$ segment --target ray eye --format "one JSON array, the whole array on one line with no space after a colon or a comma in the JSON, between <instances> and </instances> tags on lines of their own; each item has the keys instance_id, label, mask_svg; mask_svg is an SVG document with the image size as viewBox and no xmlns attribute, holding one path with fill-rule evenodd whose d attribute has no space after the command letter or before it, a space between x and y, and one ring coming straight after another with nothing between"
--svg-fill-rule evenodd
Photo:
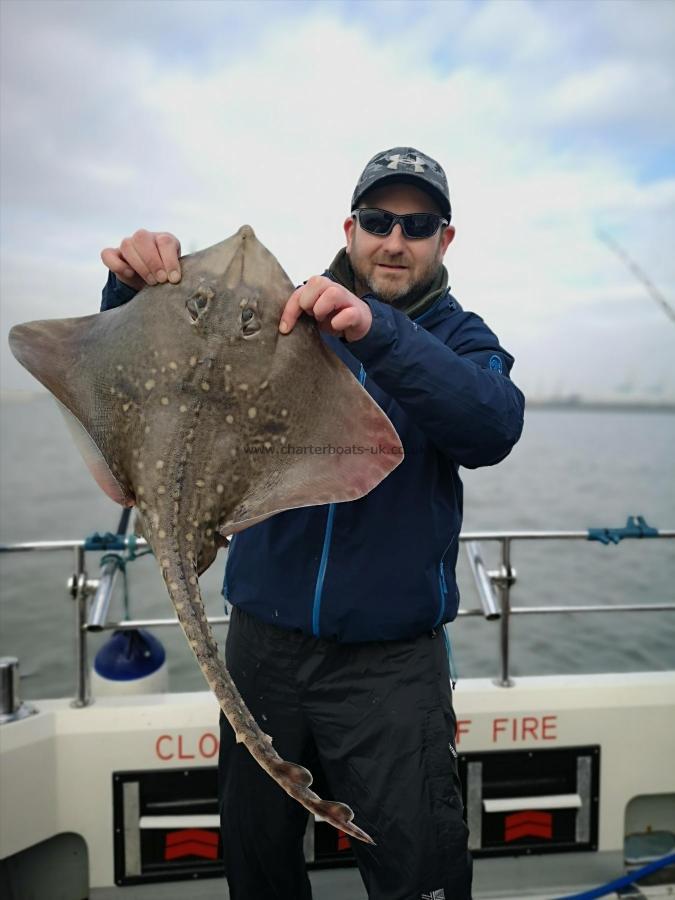
<instances>
[{"instance_id":1,"label":"ray eye","mask_svg":"<svg viewBox=\"0 0 675 900\"><path fill-rule=\"evenodd\" d=\"M186 301L186 307L193 322L197 321L207 308L210 300L213 298L214 294L211 289L202 287Z\"/></svg>"},{"instance_id":2,"label":"ray eye","mask_svg":"<svg viewBox=\"0 0 675 900\"><path fill-rule=\"evenodd\" d=\"M260 329L261 325L254 308L248 306L243 309L241 313L242 332L244 337L249 337L255 335Z\"/></svg>"}]
</instances>

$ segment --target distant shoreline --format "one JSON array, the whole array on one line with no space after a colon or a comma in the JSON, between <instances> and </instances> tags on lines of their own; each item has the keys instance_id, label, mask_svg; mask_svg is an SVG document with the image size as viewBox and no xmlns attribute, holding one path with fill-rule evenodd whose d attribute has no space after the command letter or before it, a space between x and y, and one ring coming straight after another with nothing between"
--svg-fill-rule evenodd
<instances>
[{"instance_id":1,"label":"distant shoreline","mask_svg":"<svg viewBox=\"0 0 675 900\"><path fill-rule=\"evenodd\" d=\"M609 412L637 412L641 413L660 412L675 413L675 402L664 401L660 402L617 400L572 399L556 398L531 399L526 397L526 408L531 409L538 409L570 411Z\"/></svg>"}]
</instances>

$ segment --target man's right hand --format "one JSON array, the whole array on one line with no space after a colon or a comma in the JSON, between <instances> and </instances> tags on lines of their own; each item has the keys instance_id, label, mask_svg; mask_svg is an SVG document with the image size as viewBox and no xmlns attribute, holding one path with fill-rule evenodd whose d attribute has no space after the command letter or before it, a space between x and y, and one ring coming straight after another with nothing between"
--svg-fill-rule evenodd
<instances>
[{"instance_id":1,"label":"man's right hand","mask_svg":"<svg viewBox=\"0 0 675 900\"><path fill-rule=\"evenodd\" d=\"M124 239L118 248L105 248L101 253L101 258L105 266L115 274L119 281L138 291L147 284L152 285L168 281L174 284L180 282L181 274L179 259L181 250L180 243L174 235L166 232L150 232L140 228L130 237Z\"/></svg>"}]
</instances>

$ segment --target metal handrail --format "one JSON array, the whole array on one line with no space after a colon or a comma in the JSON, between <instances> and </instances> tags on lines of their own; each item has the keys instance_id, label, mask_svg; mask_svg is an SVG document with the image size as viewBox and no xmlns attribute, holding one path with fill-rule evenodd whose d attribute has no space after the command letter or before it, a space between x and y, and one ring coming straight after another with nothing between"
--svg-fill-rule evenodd
<instances>
[{"instance_id":1,"label":"metal handrail","mask_svg":"<svg viewBox=\"0 0 675 900\"><path fill-rule=\"evenodd\" d=\"M466 547L471 570L481 602L481 607L458 610L458 617L481 616L487 620L498 620L500 628L500 674L495 683L503 687L511 686L509 661L510 647L510 617L516 615L604 612L675 612L675 603L623 604L597 604L566 606L511 606L510 591L516 580L516 573L511 563L511 546L514 541L546 540L588 540L589 532L585 531L497 531L463 532L459 539ZM177 618L114 621L106 621L115 574L109 560L103 563L100 579L89 580L85 569L86 541L80 540L0 543L0 553L29 552L74 551L75 571L68 583L69 592L76 602L76 679L76 695L72 705L78 708L92 703L87 658L87 636L89 632L175 626L179 624ZM494 571L486 569L480 546L480 541L497 541L500 545L500 567ZM144 539L129 537L124 539L124 547L138 549L149 546ZM649 539L675 539L675 529L663 529ZM228 624L230 617L226 615L207 618L212 625ZM96 593L96 600L88 617L88 598Z\"/></svg>"}]
</instances>

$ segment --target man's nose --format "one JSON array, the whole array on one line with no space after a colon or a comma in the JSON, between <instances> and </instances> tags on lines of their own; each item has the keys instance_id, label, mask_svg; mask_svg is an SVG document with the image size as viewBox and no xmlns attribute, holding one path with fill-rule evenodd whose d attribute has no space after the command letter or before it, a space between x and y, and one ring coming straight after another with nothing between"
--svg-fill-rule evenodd
<instances>
[{"instance_id":1,"label":"man's nose","mask_svg":"<svg viewBox=\"0 0 675 900\"><path fill-rule=\"evenodd\" d=\"M401 224L397 222L388 236L384 240L384 247L391 253L401 252L405 247L406 241Z\"/></svg>"}]
</instances>

